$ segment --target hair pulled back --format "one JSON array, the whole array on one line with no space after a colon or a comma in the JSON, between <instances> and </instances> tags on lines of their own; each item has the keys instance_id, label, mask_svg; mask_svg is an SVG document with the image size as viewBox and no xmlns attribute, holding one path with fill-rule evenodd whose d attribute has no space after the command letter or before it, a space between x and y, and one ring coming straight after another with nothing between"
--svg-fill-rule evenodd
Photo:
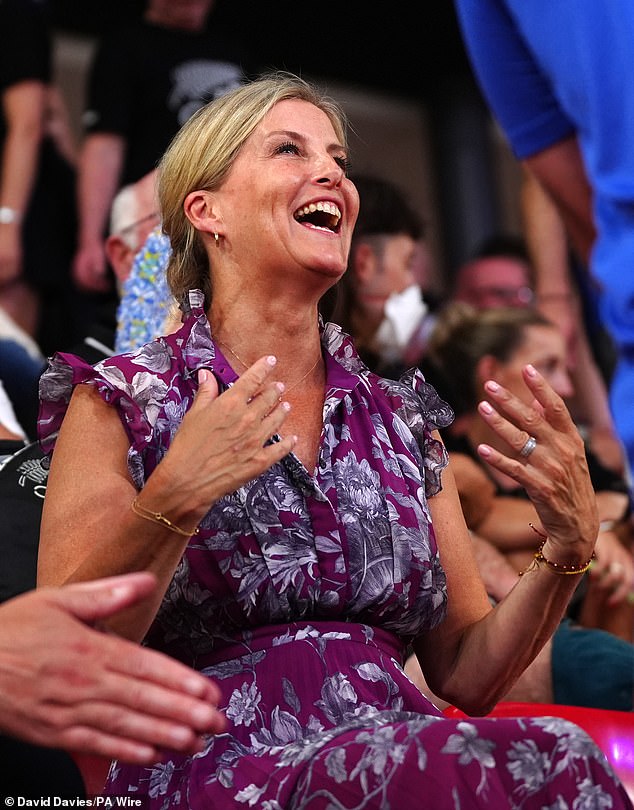
<instances>
[{"instance_id":1,"label":"hair pulled back","mask_svg":"<svg viewBox=\"0 0 634 810\"><path fill-rule=\"evenodd\" d=\"M183 126L172 141L159 164L158 194L164 232L170 239L172 254L167 273L168 284L176 300L181 301L190 289L201 289L205 295L205 306L209 307L211 300L211 283L209 263L200 235L185 216L183 206L188 193L197 190L214 191L221 187L244 143L274 105L283 100L298 99L314 104L328 116L342 145L346 147L347 125L345 114L338 104L308 82L293 74L280 72L266 75L240 87L199 109Z\"/></svg>"},{"instance_id":2,"label":"hair pulled back","mask_svg":"<svg viewBox=\"0 0 634 810\"><path fill-rule=\"evenodd\" d=\"M427 359L433 370L433 380L440 390L442 395L458 413L470 412L475 409L480 397L476 374L479 361L488 355L503 363L509 361L526 340L526 328L533 326L552 326L551 322L533 308L494 308L481 311L465 303L456 302L447 306L440 314L429 341Z\"/></svg>"}]
</instances>

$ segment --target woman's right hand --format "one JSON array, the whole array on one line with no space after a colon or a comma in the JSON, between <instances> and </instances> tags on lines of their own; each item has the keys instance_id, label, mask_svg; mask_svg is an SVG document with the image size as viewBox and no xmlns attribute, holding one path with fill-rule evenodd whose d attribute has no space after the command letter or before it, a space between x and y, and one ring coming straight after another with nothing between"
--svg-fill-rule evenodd
<instances>
[{"instance_id":1,"label":"woman's right hand","mask_svg":"<svg viewBox=\"0 0 634 810\"><path fill-rule=\"evenodd\" d=\"M276 362L275 357L265 356L252 365L230 388L220 394L217 382L211 371L205 369L199 370L199 387L192 406L186 414L169 450L146 484L152 490L143 496L144 506L151 508L160 502L160 509L179 525L195 525L217 500L260 474L289 453L296 444L296 437L291 435L276 442L267 443L281 428L291 406L282 399L284 384L271 379ZM156 484L161 487L161 497L154 495Z\"/></svg>"}]
</instances>

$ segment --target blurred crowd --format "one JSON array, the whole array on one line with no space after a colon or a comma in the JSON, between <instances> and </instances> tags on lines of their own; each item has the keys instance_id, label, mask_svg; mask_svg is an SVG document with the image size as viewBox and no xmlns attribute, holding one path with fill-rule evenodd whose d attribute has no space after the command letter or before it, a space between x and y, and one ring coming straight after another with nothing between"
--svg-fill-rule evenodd
<instances>
[{"instance_id":1,"label":"blurred crowd","mask_svg":"<svg viewBox=\"0 0 634 810\"><path fill-rule=\"evenodd\" d=\"M104 14L86 12L90 4L40 0L0 0L0 453L5 459L37 440L38 382L51 354L71 351L93 364L116 353L132 351L179 326L180 315L165 278L171 245L162 230L156 187L156 164L178 130L199 108L269 69L302 68L297 41L280 57L256 35L262 11L249 8L250 26L239 26L228 4L209 0L104 3ZM494 378L519 393L521 369L528 362L538 369L567 404L584 439L601 523L595 561L581 580L560 628L508 697L513 699L631 711L634 691L634 527L631 517L631 465L610 408L610 388L619 354L597 311L594 283L588 277L585 257L570 244L562 217L532 173L521 174L521 228L516 232L492 230L475 245L461 246L467 258L454 267L439 267L430 248L430 226L404 189L379 173L352 172L361 202L346 275L321 301L321 315L351 335L364 362L378 375L396 380L411 367L419 368L456 413L453 425L443 432L481 574L492 602L501 601L531 562L536 543L534 507L514 481L486 467L475 450L481 442L496 444L477 410L486 380ZM81 138L74 136L63 91L53 79L54 32L65 29L94 37L96 45L87 76ZM399 87L410 96L416 92L412 78L401 73L404 62L388 64L375 54L384 72L364 71L375 86ZM572 283L564 290L548 289L543 268L557 267ZM427 694L432 695L413 657L408 663L408 675ZM341 78L359 82L365 74L358 66ZM453 65L464 72L464 54L457 45ZM304 68L317 69L317 58L311 50ZM2 600L18 594L6 588ZM432 92L426 83L419 96Z\"/></svg>"}]
</instances>

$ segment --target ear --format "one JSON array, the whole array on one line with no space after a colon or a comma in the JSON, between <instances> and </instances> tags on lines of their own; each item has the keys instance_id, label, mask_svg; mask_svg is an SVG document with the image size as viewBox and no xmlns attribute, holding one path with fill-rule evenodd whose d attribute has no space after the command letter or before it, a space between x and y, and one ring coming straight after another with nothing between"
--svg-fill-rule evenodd
<instances>
[{"instance_id":1,"label":"ear","mask_svg":"<svg viewBox=\"0 0 634 810\"><path fill-rule=\"evenodd\" d=\"M184 203L184 212L187 217L195 229L204 233L212 234L217 233L222 234L222 219L218 216L217 208L213 194L211 192L203 190L197 190L189 193L186 197Z\"/></svg>"},{"instance_id":2,"label":"ear","mask_svg":"<svg viewBox=\"0 0 634 810\"><path fill-rule=\"evenodd\" d=\"M376 271L377 261L376 253L369 243L361 241L356 244L353 251L352 262L352 267L356 280L360 283L367 283L374 275Z\"/></svg>"},{"instance_id":3,"label":"ear","mask_svg":"<svg viewBox=\"0 0 634 810\"><path fill-rule=\"evenodd\" d=\"M480 388L488 380L493 379L500 382L501 372L501 365L493 355L484 355L478 362L476 366L476 380Z\"/></svg>"},{"instance_id":4,"label":"ear","mask_svg":"<svg viewBox=\"0 0 634 810\"><path fill-rule=\"evenodd\" d=\"M105 246L105 252L109 263L119 282L122 283L127 279L131 271L135 253L123 239L116 235L111 235L106 239Z\"/></svg>"}]
</instances>

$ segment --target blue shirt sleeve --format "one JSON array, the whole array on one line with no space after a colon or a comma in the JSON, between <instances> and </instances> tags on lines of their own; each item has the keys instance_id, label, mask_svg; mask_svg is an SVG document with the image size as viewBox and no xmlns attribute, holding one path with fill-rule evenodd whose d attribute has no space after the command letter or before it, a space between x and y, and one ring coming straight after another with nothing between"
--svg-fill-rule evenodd
<instances>
[{"instance_id":1,"label":"blue shirt sleeve","mask_svg":"<svg viewBox=\"0 0 634 810\"><path fill-rule=\"evenodd\" d=\"M530 156L573 134L575 128L558 103L547 78L541 70L503 0L455 0L458 18L466 48L476 79L493 115L503 130L515 155L520 159Z\"/></svg>"}]
</instances>

